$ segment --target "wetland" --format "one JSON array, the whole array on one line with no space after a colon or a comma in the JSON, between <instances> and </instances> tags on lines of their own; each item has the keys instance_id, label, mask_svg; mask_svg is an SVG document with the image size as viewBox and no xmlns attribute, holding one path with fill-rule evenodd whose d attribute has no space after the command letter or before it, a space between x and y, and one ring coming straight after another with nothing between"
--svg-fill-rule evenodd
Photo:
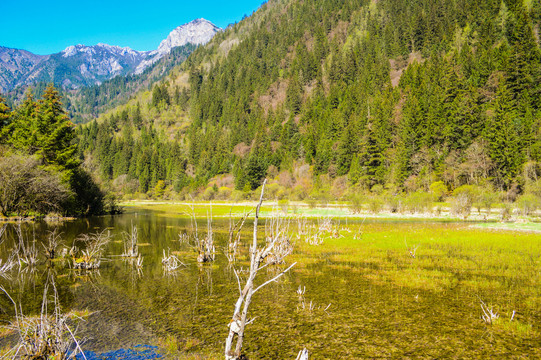
<instances>
[{"instance_id":1,"label":"wetland","mask_svg":"<svg viewBox=\"0 0 541 360\"><path fill-rule=\"evenodd\" d=\"M290 211L288 231L293 250L284 263L265 267L257 276L260 283L270 279L295 262L295 266L283 276L254 295L248 316L255 319L246 329L243 351L249 359L294 359L301 348L307 348L312 359L413 358L541 358L541 236L536 233L484 228L475 223L449 220L342 217L333 210L322 209L308 218ZM68 248L79 235L108 230L112 238L104 250L99 269L73 269L70 258L47 261L43 255L33 269L16 266L0 279L0 284L20 306L22 313L33 316L40 313L46 279L54 278L62 311L86 314L77 326L77 336L86 352L103 353L150 345L167 358L222 358L229 323L238 294L236 268L242 280L249 265L248 255L252 229L251 216L242 231L237 262L232 266L222 251L226 246L229 232L229 214L238 219L252 207L248 204L236 206L197 204L193 211L201 234L206 231L207 217L211 212L216 248L214 261L200 265L192 245L178 239L193 237L191 210L188 205L163 205L159 206L128 206L124 214L53 223L39 222L22 224L21 229L29 243L35 242L39 252L49 232L56 228ZM137 227L137 243L143 266L137 267L133 259L119 256L125 251L121 234ZM16 245L16 225L8 225L0 249L0 257L5 260ZM6 296L2 296L0 320L5 326L14 320L13 306ZM164 251L176 256L184 265L172 272L164 272L162 261ZM0 332L2 348L12 346L17 336L7 328ZM282 209L263 207L259 237L265 238L265 219ZM489 309L495 317L487 322L483 317Z\"/></svg>"}]
</instances>

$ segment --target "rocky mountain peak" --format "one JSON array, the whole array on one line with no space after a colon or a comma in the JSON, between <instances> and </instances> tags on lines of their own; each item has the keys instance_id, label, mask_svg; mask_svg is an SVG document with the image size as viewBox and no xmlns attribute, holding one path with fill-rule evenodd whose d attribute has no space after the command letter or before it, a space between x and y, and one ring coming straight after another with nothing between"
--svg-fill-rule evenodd
<instances>
[{"instance_id":1,"label":"rocky mountain peak","mask_svg":"<svg viewBox=\"0 0 541 360\"><path fill-rule=\"evenodd\" d=\"M8 91L18 86L28 85L37 81L49 82L54 81L67 88L73 89L100 83L118 75L139 74L165 56L170 53L173 48L190 44L199 45L204 44L211 40L214 35L221 30L209 21L201 18L180 26L173 30L166 39L162 41L157 50L149 51L137 51L127 47L121 47L100 43L90 46L80 44L69 46L60 53L45 56L35 55L27 51L0 47L0 91Z\"/></svg>"},{"instance_id":2,"label":"rocky mountain peak","mask_svg":"<svg viewBox=\"0 0 541 360\"><path fill-rule=\"evenodd\" d=\"M209 42L215 34L222 30L206 19L200 18L178 27L171 31L167 38L160 43L157 52L160 54L165 54L170 52L172 48L179 46L183 46L189 43L199 45Z\"/></svg>"}]
</instances>

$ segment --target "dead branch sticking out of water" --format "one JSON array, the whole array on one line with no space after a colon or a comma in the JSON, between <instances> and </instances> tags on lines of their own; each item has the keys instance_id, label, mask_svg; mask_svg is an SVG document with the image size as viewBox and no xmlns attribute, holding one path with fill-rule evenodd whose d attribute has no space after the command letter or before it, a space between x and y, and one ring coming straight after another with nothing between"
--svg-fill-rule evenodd
<instances>
[{"instance_id":1,"label":"dead branch sticking out of water","mask_svg":"<svg viewBox=\"0 0 541 360\"><path fill-rule=\"evenodd\" d=\"M266 220L265 228L266 232L266 244L271 250L265 260L268 264L283 264L286 256L292 253L293 249L288 232L289 230L289 220L282 218L280 215L275 213L275 214Z\"/></svg>"},{"instance_id":2,"label":"dead branch sticking out of water","mask_svg":"<svg viewBox=\"0 0 541 360\"><path fill-rule=\"evenodd\" d=\"M199 242L200 247L199 248L199 253L197 259L197 261L201 263L215 261L215 256L214 235L212 227L212 206L211 209L210 216L207 212L207 233L205 237Z\"/></svg>"},{"instance_id":3,"label":"dead branch sticking out of water","mask_svg":"<svg viewBox=\"0 0 541 360\"><path fill-rule=\"evenodd\" d=\"M311 313L316 310L321 310L323 306L317 306L313 301L307 302L304 295L305 295L306 291L306 287L302 288L299 284L299 287L296 292L297 292L299 298L299 303L297 306L297 311L305 311L309 313ZM323 312L325 312L330 308L331 304L330 302L323 310Z\"/></svg>"},{"instance_id":4,"label":"dead branch sticking out of water","mask_svg":"<svg viewBox=\"0 0 541 360\"><path fill-rule=\"evenodd\" d=\"M416 257L416 250L417 250L419 246L418 245L414 245L414 247L410 247L407 245L407 241L405 239L405 244L406 248L409 253L411 257L415 259Z\"/></svg>"},{"instance_id":5,"label":"dead branch sticking out of water","mask_svg":"<svg viewBox=\"0 0 541 360\"><path fill-rule=\"evenodd\" d=\"M125 231L122 234L124 249L122 256L125 257L136 258L139 256L137 243L138 239L138 230L136 226L132 225L129 233Z\"/></svg>"},{"instance_id":6,"label":"dead branch sticking out of water","mask_svg":"<svg viewBox=\"0 0 541 360\"><path fill-rule=\"evenodd\" d=\"M112 237L110 233L107 229L101 230L103 231L90 234L82 234L75 240L85 244L85 250L82 250L80 256L75 255L73 259L74 269L83 269L90 270L99 268L101 264L101 258L106 245L109 243Z\"/></svg>"},{"instance_id":7,"label":"dead branch sticking out of water","mask_svg":"<svg viewBox=\"0 0 541 360\"><path fill-rule=\"evenodd\" d=\"M225 254L230 263L235 263L239 244L240 244L241 234L242 229L246 220L252 211L245 212L242 218L236 223L233 222L230 210L229 223L229 233L228 242Z\"/></svg>"},{"instance_id":8,"label":"dead branch sticking out of water","mask_svg":"<svg viewBox=\"0 0 541 360\"><path fill-rule=\"evenodd\" d=\"M296 360L307 360L309 359L308 355L308 351L305 347L303 350L299 351L298 355L297 356Z\"/></svg>"},{"instance_id":9,"label":"dead branch sticking out of water","mask_svg":"<svg viewBox=\"0 0 541 360\"><path fill-rule=\"evenodd\" d=\"M164 272L168 274L173 272L177 270L182 266L186 266L185 264L180 261L180 259L174 255L170 254L170 249L166 252L164 248L163 252L162 265Z\"/></svg>"},{"instance_id":10,"label":"dead branch sticking out of water","mask_svg":"<svg viewBox=\"0 0 541 360\"><path fill-rule=\"evenodd\" d=\"M200 238L198 232L198 226L194 208L193 204L190 206L192 211L191 222L192 232L194 235L195 250L198 252L197 261L201 263L215 261L215 255L214 236L212 228L212 207L210 215L207 212L207 233L204 238ZM182 237L180 234L179 238L182 242Z\"/></svg>"},{"instance_id":11,"label":"dead branch sticking out of water","mask_svg":"<svg viewBox=\"0 0 541 360\"><path fill-rule=\"evenodd\" d=\"M487 324L493 324L495 320L499 319L499 315L493 310L493 307L489 307L479 298L481 304L480 305L483 313L482 316L483 321Z\"/></svg>"},{"instance_id":12,"label":"dead branch sticking out of water","mask_svg":"<svg viewBox=\"0 0 541 360\"><path fill-rule=\"evenodd\" d=\"M17 263L14 258L15 258L15 252L12 252L4 263L3 259L0 259L0 277L4 278L9 280L11 277L9 273ZM0 244L2 244L4 240L4 236L6 228L7 228L7 224L6 224L1 227L0 228Z\"/></svg>"},{"instance_id":13,"label":"dead branch sticking out of water","mask_svg":"<svg viewBox=\"0 0 541 360\"><path fill-rule=\"evenodd\" d=\"M61 234L57 232L57 228L56 227L53 231L49 231L47 238L47 243L43 245L45 252L46 257L49 259L54 259L56 255L56 251L58 247L59 247L63 244L63 240L61 238Z\"/></svg>"},{"instance_id":14,"label":"dead branch sticking out of water","mask_svg":"<svg viewBox=\"0 0 541 360\"><path fill-rule=\"evenodd\" d=\"M266 179L263 183L260 199L255 211L253 238L253 242L250 251L250 269L249 274L243 289L242 290L237 271L235 271L239 287L239 297L235 305L234 313L229 325L229 333L226 340L225 353L225 359L230 360L239 359L241 355L245 328L253 319L248 322L247 317L249 308L253 294L268 284L277 280L294 266L296 262L273 278L256 287L254 283L255 278L259 270L269 265L260 265L271 252L275 244L274 242L268 243L263 247L258 247L257 239L259 212L262 204L266 182ZM236 335L237 340L235 348L233 351L233 341Z\"/></svg>"},{"instance_id":15,"label":"dead branch sticking out of water","mask_svg":"<svg viewBox=\"0 0 541 360\"><path fill-rule=\"evenodd\" d=\"M72 331L67 322L74 317L74 315L62 313L59 304L57 291L53 280L52 282L54 310L52 314L48 313L48 301L49 285L49 279L45 285L42 303L41 314L37 316L27 316L23 315L20 305L18 306L4 288L0 287L0 290L4 292L14 305L15 313L15 320L10 324L9 328L18 334L18 340L16 345L5 354L5 358L18 359L56 359L61 360L74 359L79 352L85 360L86 358L75 336L76 330ZM81 321L81 318L77 317L75 318Z\"/></svg>"},{"instance_id":16,"label":"dead branch sticking out of water","mask_svg":"<svg viewBox=\"0 0 541 360\"><path fill-rule=\"evenodd\" d=\"M16 250L19 266L21 268L25 266L30 269L34 269L38 262L38 251L36 245L35 238L33 242L25 241L23 233L20 224L14 228L18 239L17 250Z\"/></svg>"}]
</instances>

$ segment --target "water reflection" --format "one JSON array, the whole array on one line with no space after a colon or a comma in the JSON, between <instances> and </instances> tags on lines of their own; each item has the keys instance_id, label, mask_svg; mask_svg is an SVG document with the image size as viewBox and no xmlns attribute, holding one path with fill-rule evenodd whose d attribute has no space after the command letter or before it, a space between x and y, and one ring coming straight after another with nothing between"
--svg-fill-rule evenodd
<instances>
[{"instance_id":1,"label":"water reflection","mask_svg":"<svg viewBox=\"0 0 541 360\"><path fill-rule=\"evenodd\" d=\"M539 325L534 325L527 335L487 326L481 321L479 304L468 281L476 281L476 289L481 289L482 282L491 281L484 291L484 298L498 304L514 303L520 321L532 324L541 322L539 305L541 296L535 285L539 285L539 246L533 247L528 256L530 273L493 273L480 257L437 240L454 230L454 224L367 222L358 238L353 236L361 231L351 229L349 244L324 247L308 245L301 252L298 248L293 255L300 265L275 283L256 293L249 316L259 318L247 328L245 346L250 358L293 358L304 345L317 358L393 358L416 357L439 358L487 358L520 355L541 356ZM220 352L227 332L227 326L238 292L236 275L225 256L220 253L212 264L197 264L194 251L184 242L179 241L179 232L190 233L190 219L167 216L149 210L109 217L98 217L57 224L26 224L24 229L40 250L49 232L56 228L68 248L79 234L109 229L114 239L106 248L106 259L98 270L72 270L69 260L46 261L42 255L38 266L0 279L0 283L20 303L25 314L39 313L44 282L47 277L55 278L63 310L88 310L92 313L79 329L79 335L88 339L84 348L93 351L109 351L141 344L157 344L160 338L174 335L185 350L195 352L210 349ZM138 249L143 259L143 267L137 267L137 259L117 256L125 252L121 234L133 225L138 228ZM397 249L384 242L385 236L396 236L398 245L404 247L404 235L420 238L425 232L434 237L433 243L420 243L415 259L410 257L405 247ZM218 249L226 246L229 224L227 219L215 219L213 225ZM178 257L186 266L164 276L162 261L164 249ZM0 246L0 257L5 260L17 245L15 228L6 229L6 240ZM12 306L2 296L0 321L10 321ZM267 267L260 276L270 278L278 274L285 265ZM240 266L247 267L246 255L248 248L246 239L241 246ZM429 273L434 283L420 283ZM377 249L370 246L379 241L383 243ZM300 285L305 289L302 296L297 292ZM204 229L206 220L201 218L200 228ZM3 337L2 345L11 339Z\"/></svg>"}]
</instances>

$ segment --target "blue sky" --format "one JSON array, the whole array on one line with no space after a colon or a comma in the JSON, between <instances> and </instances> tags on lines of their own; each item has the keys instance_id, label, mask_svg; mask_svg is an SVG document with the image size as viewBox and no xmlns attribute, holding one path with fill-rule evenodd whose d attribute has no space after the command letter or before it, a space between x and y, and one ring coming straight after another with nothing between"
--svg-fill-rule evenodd
<instances>
[{"instance_id":1,"label":"blue sky","mask_svg":"<svg viewBox=\"0 0 541 360\"><path fill-rule=\"evenodd\" d=\"M149 0L143 1L89 0L85 1L77 0L48 1L26 0L0 0L0 46L27 50L37 54L49 54L61 51L68 46L77 44L94 45L100 42L124 47L128 46L133 49L143 51L156 49L161 41L176 27L197 18L204 18L223 28L230 24L241 20L244 15L249 15L260 6L263 0L218 1L214 0L193 1Z\"/></svg>"}]
</instances>

